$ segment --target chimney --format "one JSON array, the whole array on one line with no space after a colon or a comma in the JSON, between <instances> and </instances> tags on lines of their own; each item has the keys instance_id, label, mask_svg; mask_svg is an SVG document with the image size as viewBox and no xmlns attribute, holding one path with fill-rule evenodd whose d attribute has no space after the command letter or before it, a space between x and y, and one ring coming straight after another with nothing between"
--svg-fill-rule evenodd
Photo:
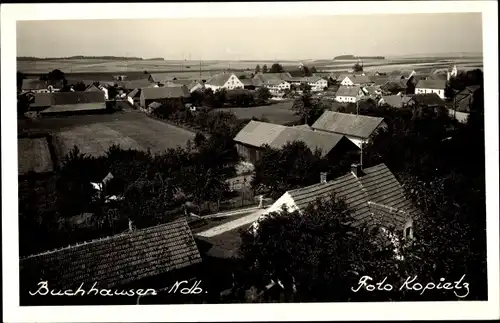
<instances>
[{"instance_id":1,"label":"chimney","mask_svg":"<svg viewBox=\"0 0 500 323\"><path fill-rule=\"evenodd\" d=\"M134 228L133 230L133 222L130 218L129 220L129 231L132 232L133 232Z\"/></svg>"},{"instance_id":2,"label":"chimney","mask_svg":"<svg viewBox=\"0 0 500 323\"><path fill-rule=\"evenodd\" d=\"M321 172L320 175L320 183L326 183L327 181L327 173L325 172Z\"/></svg>"},{"instance_id":3,"label":"chimney","mask_svg":"<svg viewBox=\"0 0 500 323\"><path fill-rule=\"evenodd\" d=\"M360 164L352 164L351 167L351 171L356 177L360 177L364 175L363 174L362 168Z\"/></svg>"}]
</instances>

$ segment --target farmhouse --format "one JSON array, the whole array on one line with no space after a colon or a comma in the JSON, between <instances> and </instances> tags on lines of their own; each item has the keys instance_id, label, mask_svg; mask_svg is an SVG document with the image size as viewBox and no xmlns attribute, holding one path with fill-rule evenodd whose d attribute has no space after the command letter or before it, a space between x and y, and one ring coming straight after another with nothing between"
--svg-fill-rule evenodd
<instances>
[{"instance_id":1,"label":"farmhouse","mask_svg":"<svg viewBox=\"0 0 500 323\"><path fill-rule=\"evenodd\" d=\"M381 86L387 83L389 80L390 79L389 76L380 76L374 75L376 76L371 76L370 78L375 86Z\"/></svg>"},{"instance_id":2,"label":"farmhouse","mask_svg":"<svg viewBox=\"0 0 500 323\"><path fill-rule=\"evenodd\" d=\"M96 289L130 290L130 287L147 289L152 288L157 289L166 287L176 280L193 278L194 274L193 269L201 263L201 258L189 226L185 217L180 217L168 223L144 229L135 230L131 222L127 232L109 237L61 249L30 256L20 259L20 270L21 284L20 289L21 303L41 302L43 298L53 298L49 296L44 296L37 299L29 294L28 290L33 290L40 281L48 281L50 289L65 290L70 289L74 291L82 284L81 289L89 291L97 281ZM84 295L80 294L76 297L65 297L74 301L92 296L90 292ZM138 295L134 297L122 296L122 300L128 298L130 302L136 303ZM60 302L61 297L55 296L51 302ZM102 302L103 296L97 295L97 299ZM116 295L108 299L121 297Z\"/></svg>"},{"instance_id":3,"label":"farmhouse","mask_svg":"<svg viewBox=\"0 0 500 323\"><path fill-rule=\"evenodd\" d=\"M368 97L372 98L376 98L382 95L382 90L380 86L366 86L361 88L364 94Z\"/></svg>"},{"instance_id":4,"label":"farmhouse","mask_svg":"<svg viewBox=\"0 0 500 323\"><path fill-rule=\"evenodd\" d=\"M407 105L409 101L411 98L411 96L401 95L390 95L388 96L382 96L378 102L377 103L378 106L388 106L394 108L401 108Z\"/></svg>"},{"instance_id":5,"label":"farmhouse","mask_svg":"<svg viewBox=\"0 0 500 323\"><path fill-rule=\"evenodd\" d=\"M168 82L171 82L177 79L169 73L151 73L148 78L148 81L152 83L160 84L164 84Z\"/></svg>"},{"instance_id":6,"label":"farmhouse","mask_svg":"<svg viewBox=\"0 0 500 323\"><path fill-rule=\"evenodd\" d=\"M103 92L105 97L105 100L108 100L109 98L108 93L108 89L105 87L100 85L98 86L91 84L93 85L88 86L85 90L85 92Z\"/></svg>"},{"instance_id":7,"label":"farmhouse","mask_svg":"<svg viewBox=\"0 0 500 323\"><path fill-rule=\"evenodd\" d=\"M362 86L369 85L374 83L368 76L364 75L349 75L342 79L341 84L342 85L347 86L351 86L355 85Z\"/></svg>"},{"instance_id":8,"label":"farmhouse","mask_svg":"<svg viewBox=\"0 0 500 323\"><path fill-rule=\"evenodd\" d=\"M256 82L253 78L251 79L246 78L244 79L240 79L244 87L244 89L250 90L254 90L256 87ZM261 85L260 83L259 85Z\"/></svg>"},{"instance_id":9,"label":"farmhouse","mask_svg":"<svg viewBox=\"0 0 500 323\"><path fill-rule=\"evenodd\" d=\"M190 97L190 93L188 89L185 85L176 84L162 87L150 87L141 89L140 98L140 104L141 108L145 109L153 102L157 102L162 104L171 103L175 105L183 106L186 99Z\"/></svg>"},{"instance_id":10,"label":"farmhouse","mask_svg":"<svg viewBox=\"0 0 500 323\"><path fill-rule=\"evenodd\" d=\"M476 91L479 90L480 86L468 86L463 90L457 93L454 98L454 102L453 106L455 111L468 113L470 112L470 108L473 103L473 98Z\"/></svg>"},{"instance_id":11,"label":"farmhouse","mask_svg":"<svg viewBox=\"0 0 500 323\"><path fill-rule=\"evenodd\" d=\"M190 79L179 79L172 81L172 83L173 84L185 85L191 93L195 91L204 89L204 84L203 82Z\"/></svg>"},{"instance_id":12,"label":"farmhouse","mask_svg":"<svg viewBox=\"0 0 500 323\"><path fill-rule=\"evenodd\" d=\"M140 79L138 80L122 81L116 82L117 87L126 91L130 91L135 89L149 87L158 87L158 84L154 83L152 83L146 79Z\"/></svg>"},{"instance_id":13,"label":"farmhouse","mask_svg":"<svg viewBox=\"0 0 500 323\"><path fill-rule=\"evenodd\" d=\"M303 141L313 152L317 149L320 149L323 156L328 156L334 154L341 153L346 149L352 148L351 144L341 135L331 133L319 132L301 127L290 127L263 122L254 121L252 120L238 133L234 139L238 153L245 159L253 164L259 160L264 149L262 145L267 145L272 148L279 149L283 147L286 143L296 141Z\"/></svg>"},{"instance_id":14,"label":"farmhouse","mask_svg":"<svg viewBox=\"0 0 500 323\"><path fill-rule=\"evenodd\" d=\"M354 103L358 101L365 94L360 86L340 86L336 93L335 101L340 102L350 102Z\"/></svg>"},{"instance_id":15,"label":"farmhouse","mask_svg":"<svg viewBox=\"0 0 500 323\"><path fill-rule=\"evenodd\" d=\"M321 77L317 76L313 76L311 77L307 77L303 79L304 83L306 83L311 87L311 91L315 92L322 91L329 86L327 80Z\"/></svg>"},{"instance_id":16,"label":"farmhouse","mask_svg":"<svg viewBox=\"0 0 500 323\"><path fill-rule=\"evenodd\" d=\"M278 79L269 79L261 86L268 88L271 93L271 94L275 95L282 94L285 90L289 90L291 86L287 81L285 81Z\"/></svg>"},{"instance_id":17,"label":"farmhouse","mask_svg":"<svg viewBox=\"0 0 500 323\"><path fill-rule=\"evenodd\" d=\"M402 70L398 71L394 71L388 74L392 78L396 78L405 79L407 80L414 76L416 73L416 71L412 70Z\"/></svg>"},{"instance_id":18,"label":"farmhouse","mask_svg":"<svg viewBox=\"0 0 500 323\"><path fill-rule=\"evenodd\" d=\"M105 95L103 91L95 92L90 92L79 91L75 92L55 92L51 94L51 106L39 112L43 115L62 114L67 114L91 112L102 112L106 110L106 104Z\"/></svg>"},{"instance_id":19,"label":"farmhouse","mask_svg":"<svg viewBox=\"0 0 500 323\"><path fill-rule=\"evenodd\" d=\"M312 128L319 131L324 131L344 135L349 139L357 146L361 148L363 144L365 144L379 131L387 126L383 118L360 115L349 114L330 111L325 111L317 121L312 126Z\"/></svg>"},{"instance_id":20,"label":"farmhouse","mask_svg":"<svg viewBox=\"0 0 500 323\"><path fill-rule=\"evenodd\" d=\"M62 82L54 82L56 81L51 82L42 80L32 79L24 79L22 85L21 89L21 93L30 93L28 92L37 93L50 93L55 92L60 90L63 86Z\"/></svg>"},{"instance_id":21,"label":"farmhouse","mask_svg":"<svg viewBox=\"0 0 500 323\"><path fill-rule=\"evenodd\" d=\"M205 83L205 87L213 90L214 92L223 88L227 90L238 89L244 89L244 84L238 79L234 73L222 73L212 77Z\"/></svg>"},{"instance_id":22,"label":"farmhouse","mask_svg":"<svg viewBox=\"0 0 500 323\"><path fill-rule=\"evenodd\" d=\"M445 95L444 93L446 86L446 81L442 80L420 80L417 84L415 88L415 94L419 94L436 93L441 99L445 99Z\"/></svg>"},{"instance_id":23,"label":"farmhouse","mask_svg":"<svg viewBox=\"0 0 500 323\"><path fill-rule=\"evenodd\" d=\"M364 169L356 164L351 166L351 172L328 182L323 175L320 182L316 184L286 192L269 208L265 212L261 219L271 212L277 212L285 205L289 211L297 211L302 213L306 207L317 199L327 199L334 194L338 198L344 199L351 210L355 226L365 224L373 228L378 228L383 231L393 229L404 234L404 239L411 239L413 235L413 220L419 213L418 209L404 196L403 188L394 175L384 163Z\"/></svg>"}]
</instances>

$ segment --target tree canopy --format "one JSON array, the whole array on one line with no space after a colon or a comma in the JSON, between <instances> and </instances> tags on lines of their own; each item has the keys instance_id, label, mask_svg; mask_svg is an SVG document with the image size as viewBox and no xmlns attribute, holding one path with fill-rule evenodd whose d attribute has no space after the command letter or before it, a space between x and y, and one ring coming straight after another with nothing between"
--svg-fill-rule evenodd
<instances>
[{"instance_id":1,"label":"tree canopy","mask_svg":"<svg viewBox=\"0 0 500 323\"><path fill-rule=\"evenodd\" d=\"M270 71L268 72L271 73L283 73L285 71L282 65L278 63L274 63L271 67Z\"/></svg>"}]
</instances>

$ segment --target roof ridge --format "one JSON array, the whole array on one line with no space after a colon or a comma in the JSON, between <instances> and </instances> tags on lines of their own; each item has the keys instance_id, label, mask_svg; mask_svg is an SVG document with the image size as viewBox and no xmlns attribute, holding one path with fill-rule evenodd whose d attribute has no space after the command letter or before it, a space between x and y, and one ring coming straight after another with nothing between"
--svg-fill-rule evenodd
<instances>
[{"instance_id":1,"label":"roof ridge","mask_svg":"<svg viewBox=\"0 0 500 323\"><path fill-rule=\"evenodd\" d=\"M127 230L124 232L117 234L99 238L93 239L67 246L53 249L30 255L20 258L20 260L24 260L33 258L39 256L50 254L61 251L66 250L70 250L70 249L99 242L116 238L120 238L126 236L130 236L150 230L153 230L166 225L170 224L183 218L184 217L179 217L169 222L164 223L154 226L139 229L131 232Z\"/></svg>"}]
</instances>

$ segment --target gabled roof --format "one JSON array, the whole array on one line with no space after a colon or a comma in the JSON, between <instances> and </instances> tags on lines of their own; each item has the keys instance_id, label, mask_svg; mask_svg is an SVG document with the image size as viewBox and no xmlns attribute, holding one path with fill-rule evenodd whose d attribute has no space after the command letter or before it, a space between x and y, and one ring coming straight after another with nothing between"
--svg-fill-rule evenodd
<instances>
[{"instance_id":1,"label":"gabled roof","mask_svg":"<svg viewBox=\"0 0 500 323\"><path fill-rule=\"evenodd\" d=\"M46 83L48 82L40 80L34 79L24 79L22 83L22 90L36 90L47 89L48 84Z\"/></svg>"},{"instance_id":2,"label":"gabled roof","mask_svg":"<svg viewBox=\"0 0 500 323\"><path fill-rule=\"evenodd\" d=\"M416 88L439 89L443 89L444 90L446 86L446 81L444 80L421 80L417 82Z\"/></svg>"},{"instance_id":3,"label":"gabled roof","mask_svg":"<svg viewBox=\"0 0 500 323\"><path fill-rule=\"evenodd\" d=\"M91 285L97 281L102 288L124 285L140 279L158 275L195 264L200 263L201 259L186 219L182 217L165 224L125 233L71 247L30 256L20 260L20 273L21 281L31 288L42 280L50 281L50 287L60 289L76 288L82 283Z\"/></svg>"},{"instance_id":4,"label":"gabled roof","mask_svg":"<svg viewBox=\"0 0 500 323\"><path fill-rule=\"evenodd\" d=\"M98 91L102 92L103 91L96 86L92 84L93 85L89 85L85 90L85 92L98 92Z\"/></svg>"},{"instance_id":5,"label":"gabled roof","mask_svg":"<svg viewBox=\"0 0 500 323\"><path fill-rule=\"evenodd\" d=\"M210 79L207 80L205 84L217 86L222 86L226 84L230 77L234 75L233 73L223 73L212 76Z\"/></svg>"},{"instance_id":6,"label":"gabled roof","mask_svg":"<svg viewBox=\"0 0 500 323\"><path fill-rule=\"evenodd\" d=\"M105 96L102 91L94 92L77 91L75 92L56 92L52 93L52 105L66 105L77 104L96 103L100 103L105 102Z\"/></svg>"},{"instance_id":7,"label":"gabled roof","mask_svg":"<svg viewBox=\"0 0 500 323\"><path fill-rule=\"evenodd\" d=\"M116 83L119 88L122 88L127 90L131 90L139 88L151 87L155 87L155 83L151 83L149 80L145 79L137 79L139 80L123 81L117 81Z\"/></svg>"},{"instance_id":8,"label":"gabled roof","mask_svg":"<svg viewBox=\"0 0 500 323\"><path fill-rule=\"evenodd\" d=\"M255 79L250 79L246 78L244 79L240 79L241 82L246 86L251 86L255 85L254 80Z\"/></svg>"},{"instance_id":9,"label":"gabled roof","mask_svg":"<svg viewBox=\"0 0 500 323\"><path fill-rule=\"evenodd\" d=\"M272 148L279 149L289 142L302 141L313 153L316 149L320 149L323 155L328 154L337 144L344 137L341 135L316 131L302 127L290 127L252 120L238 133L234 140L241 143L256 147L260 147L263 145L268 145Z\"/></svg>"},{"instance_id":10,"label":"gabled roof","mask_svg":"<svg viewBox=\"0 0 500 323\"><path fill-rule=\"evenodd\" d=\"M315 83L321 80L325 80L321 77L317 76L313 76L309 77L306 77L305 80L306 81L310 83Z\"/></svg>"},{"instance_id":11,"label":"gabled roof","mask_svg":"<svg viewBox=\"0 0 500 323\"><path fill-rule=\"evenodd\" d=\"M318 198L329 198L332 194L336 194L336 197L344 199L348 205L353 211L353 216L357 224L369 222L374 218L371 213L375 213L375 209L381 209L386 212L392 212L391 216L383 219L383 225L388 226L393 225L400 228L405 222L407 218L417 215L419 212L405 196L401 185L393 174L384 163L362 170L363 176L357 177L352 172L325 183L320 183L305 187L293 190L287 192L292 198L299 210L303 210L309 203L313 202Z\"/></svg>"},{"instance_id":12,"label":"gabled roof","mask_svg":"<svg viewBox=\"0 0 500 323\"><path fill-rule=\"evenodd\" d=\"M364 75L348 75L349 79L355 84L366 84L373 83L373 81L368 76Z\"/></svg>"},{"instance_id":13,"label":"gabled roof","mask_svg":"<svg viewBox=\"0 0 500 323\"><path fill-rule=\"evenodd\" d=\"M371 76L370 78L373 82L375 85L379 85L380 86L386 84L389 80L390 79L389 76L385 76L386 75L382 76Z\"/></svg>"},{"instance_id":14,"label":"gabled roof","mask_svg":"<svg viewBox=\"0 0 500 323\"><path fill-rule=\"evenodd\" d=\"M412 96L411 101L414 101L415 103L427 106L443 106L445 105L445 101L440 98L436 93L427 93L423 94L416 94Z\"/></svg>"},{"instance_id":15,"label":"gabled roof","mask_svg":"<svg viewBox=\"0 0 500 323\"><path fill-rule=\"evenodd\" d=\"M367 86L363 88L368 94L369 95L374 95L378 94L375 92L381 92L381 87L379 86Z\"/></svg>"},{"instance_id":16,"label":"gabled roof","mask_svg":"<svg viewBox=\"0 0 500 323\"><path fill-rule=\"evenodd\" d=\"M176 78L169 73L151 73L149 76L148 81L155 82L163 82L172 81Z\"/></svg>"},{"instance_id":17,"label":"gabled roof","mask_svg":"<svg viewBox=\"0 0 500 323\"><path fill-rule=\"evenodd\" d=\"M362 138L369 138L372 134L383 121L383 118L360 115L342 113L330 111L325 111L317 121L312 126L313 129L332 132Z\"/></svg>"},{"instance_id":18,"label":"gabled roof","mask_svg":"<svg viewBox=\"0 0 500 323\"><path fill-rule=\"evenodd\" d=\"M139 89L135 89L128 94L127 96L133 99L134 98L138 96L140 96L141 89L137 88Z\"/></svg>"},{"instance_id":19,"label":"gabled roof","mask_svg":"<svg viewBox=\"0 0 500 323\"><path fill-rule=\"evenodd\" d=\"M152 87L142 88L142 92L141 95L147 100L161 99L172 98L185 98L190 96L190 93L188 89L185 85L175 84L170 85L161 87Z\"/></svg>"},{"instance_id":20,"label":"gabled roof","mask_svg":"<svg viewBox=\"0 0 500 323\"><path fill-rule=\"evenodd\" d=\"M361 88L360 86L340 86L337 91L336 94L336 96L341 96L354 97L358 95Z\"/></svg>"},{"instance_id":21,"label":"gabled roof","mask_svg":"<svg viewBox=\"0 0 500 323\"><path fill-rule=\"evenodd\" d=\"M388 96L382 96L381 100L382 99L384 103L391 107L397 108L401 108L403 105L404 104L408 103L408 102L411 98L410 96L390 95Z\"/></svg>"},{"instance_id":22,"label":"gabled roof","mask_svg":"<svg viewBox=\"0 0 500 323\"><path fill-rule=\"evenodd\" d=\"M277 138L280 133L286 129L286 126L279 125L270 123L262 122L252 120L238 133L234 139L237 142L243 143L252 146L256 147L260 147L265 144L270 144L273 140Z\"/></svg>"}]
</instances>

